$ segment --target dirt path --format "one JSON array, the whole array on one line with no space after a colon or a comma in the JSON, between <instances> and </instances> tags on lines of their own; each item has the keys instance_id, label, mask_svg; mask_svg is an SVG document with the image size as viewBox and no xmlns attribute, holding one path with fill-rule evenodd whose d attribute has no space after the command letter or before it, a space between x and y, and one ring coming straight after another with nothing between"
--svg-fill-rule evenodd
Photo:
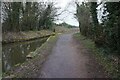
<instances>
[{"instance_id":1,"label":"dirt path","mask_svg":"<svg viewBox=\"0 0 120 80\"><path fill-rule=\"evenodd\" d=\"M53 49L52 54L51 54L43 65L42 69L41 70L40 76L38 77L43 78L92 78L96 76L92 76L95 74L90 73L88 69L91 69L89 68L88 67L89 61L89 57L80 52L80 50L78 50L79 45L75 42L72 36L72 34L64 34L60 36L59 37L59 38L57 42L55 47ZM100 74L97 73L97 75L101 75L96 77L104 77L104 75L102 73Z\"/></svg>"}]
</instances>

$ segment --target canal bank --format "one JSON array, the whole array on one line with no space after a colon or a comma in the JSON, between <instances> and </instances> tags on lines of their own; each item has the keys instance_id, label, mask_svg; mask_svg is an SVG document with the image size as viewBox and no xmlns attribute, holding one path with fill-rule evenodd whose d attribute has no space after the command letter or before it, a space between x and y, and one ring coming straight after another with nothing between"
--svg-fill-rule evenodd
<instances>
[{"instance_id":1,"label":"canal bank","mask_svg":"<svg viewBox=\"0 0 120 80\"><path fill-rule=\"evenodd\" d=\"M3 44L10 43L19 42L32 40L41 38L48 37L51 35L52 35L56 34L52 31L48 30L41 30L39 31L29 31L25 32L27 31L17 32L10 32L2 33L2 42Z\"/></svg>"},{"instance_id":2,"label":"canal bank","mask_svg":"<svg viewBox=\"0 0 120 80\"><path fill-rule=\"evenodd\" d=\"M51 53L53 46L53 44L54 46L57 40L57 36L59 35L54 35L56 36L51 36L47 39L45 43L40 46L42 47L38 47L34 52L34 54L37 54L31 59L27 59L24 63L17 65L9 71L8 72L3 74L3 77L12 78L10 77L19 78L24 78L31 77L35 78L37 75L37 74L39 71L43 62L44 62L47 56Z\"/></svg>"},{"instance_id":3,"label":"canal bank","mask_svg":"<svg viewBox=\"0 0 120 80\"><path fill-rule=\"evenodd\" d=\"M2 71L5 72L9 71L9 70L15 66L17 66L24 62L25 61L29 58L31 58L36 54L34 53L33 53L36 49L40 47L45 41L46 43L46 41L48 37L44 38L41 38L33 40L28 41L18 42L13 43L5 44L1 47L3 48L2 51L2 57L3 55L2 62ZM32 56L31 54L32 52Z\"/></svg>"},{"instance_id":4,"label":"canal bank","mask_svg":"<svg viewBox=\"0 0 120 80\"><path fill-rule=\"evenodd\" d=\"M5 50L1 51L3 52L7 52L6 55L9 56L5 58L3 64L4 71L3 72L3 77L7 77L8 78L12 77L23 78L32 77L34 78L38 76L37 73L40 69L42 64L45 60L48 55L50 54L53 47L56 43L57 39L57 36L61 34L59 33L67 33L72 32L75 30L73 29L62 29L59 28L55 30L55 33L51 31L41 30L43 31L34 31L24 32L20 32L13 34L15 33L4 33L3 36L3 44L1 45L5 45L8 47L3 49ZM9 45L11 45L9 49L8 50ZM17 58L14 57L18 56L17 57ZM6 58L8 60L6 61ZM7 62L8 62L9 63L5 63ZM3 57L5 57L4 55Z\"/></svg>"}]
</instances>

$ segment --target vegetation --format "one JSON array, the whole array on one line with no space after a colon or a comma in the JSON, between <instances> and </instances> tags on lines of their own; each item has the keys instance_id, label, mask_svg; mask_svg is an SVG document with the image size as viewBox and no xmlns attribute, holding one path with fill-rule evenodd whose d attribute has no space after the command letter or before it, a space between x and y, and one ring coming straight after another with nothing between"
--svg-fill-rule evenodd
<instances>
[{"instance_id":1,"label":"vegetation","mask_svg":"<svg viewBox=\"0 0 120 80\"><path fill-rule=\"evenodd\" d=\"M96 44L99 47L103 47L104 51L107 54L111 54L109 53L120 55L120 38L119 33L120 29L119 24L120 26L120 13L119 15L120 11L120 2L111 2L113 3L107 2L101 3L100 5L95 2L85 2L81 4L80 4L76 2L77 8L76 14L75 14L80 24L79 25L80 30L81 34L87 37L92 39ZM102 8L104 12L103 13L101 16L102 16L101 21L101 23L99 22L97 17L98 13L97 14L98 9L97 11L98 6L100 6L103 5Z\"/></svg>"},{"instance_id":2,"label":"vegetation","mask_svg":"<svg viewBox=\"0 0 120 80\"><path fill-rule=\"evenodd\" d=\"M79 3L75 3L77 4L77 11L76 12L78 13L75 14L79 23L79 26L81 34L86 35L84 36L88 36L88 34L91 34L87 32L91 31L89 30L90 28L90 24L91 26L90 21L90 14L88 5L86 3L82 3L82 5L79 5Z\"/></svg>"},{"instance_id":3,"label":"vegetation","mask_svg":"<svg viewBox=\"0 0 120 80\"><path fill-rule=\"evenodd\" d=\"M52 26L56 16L57 16L57 9L59 8L56 8L53 2L2 2L2 20L3 18L2 24L2 28L3 32L14 32L25 31L36 30L47 29L51 29Z\"/></svg>"},{"instance_id":4,"label":"vegetation","mask_svg":"<svg viewBox=\"0 0 120 80\"><path fill-rule=\"evenodd\" d=\"M77 10L75 15L79 23L80 33L86 37L84 38L89 38L87 39L89 40L83 40L83 43L94 52L96 56L104 67L109 74L113 77L118 78L118 77L120 73L118 69L120 68L119 64L120 48L120 33L119 35L120 27L120 2L101 2L101 4L99 4L96 2L85 2L81 4L80 5L77 1L76 3L77 7ZM101 9L103 10L102 15L101 13L102 18L101 19L98 19L98 15L101 15L97 13L98 9L98 6L100 6L102 5ZM94 43L91 43L91 41L89 39L93 39L92 40ZM95 43L95 44L97 48L95 48L94 44ZM79 37L81 37L80 35ZM100 20L100 23L99 21Z\"/></svg>"},{"instance_id":5,"label":"vegetation","mask_svg":"<svg viewBox=\"0 0 120 80\"><path fill-rule=\"evenodd\" d=\"M77 34L74 34L74 38L80 41L81 41L81 42L85 47L86 48L91 50L89 51L93 51L92 52L95 56L96 59L99 63L100 65L101 63L106 71L104 71L109 73L108 76L114 78L119 78L120 74L118 70L119 70L118 65L118 58L117 57L113 59L112 57L105 54L103 54L103 50L101 48L97 48L95 45L95 44L92 40L87 38L79 33L75 33Z\"/></svg>"},{"instance_id":6,"label":"vegetation","mask_svg":"<svg viewBox=\"0 0 120 80\"><path fill-rule=\"evenodd\" d=\"M56 24L59 26L62 26L68 28L78 28L75 26L70 25L65 22L64 22L60 24Z\"/></svg>"},{"instance_id":7,"label":"vegetation","mask_svg":"<svg viewBox=\"0 0 120 80\"><path fill-rule=\"evenodd\" d=\"M120 27L120 13L119 15L120 11L120 2L116 2L112 3L105 3L105 7L107 11L109 14L107 16L107 21L106 19L102 20L105 22L103 22L103 26L105 26L104 29L104 34L106 35L105 40L106 38L105 43L106 41L105 45L111 49L110 51L116 51L113 53L118 53L120 56L120 33L119 35Z\"/></svg>"}]
</instances>

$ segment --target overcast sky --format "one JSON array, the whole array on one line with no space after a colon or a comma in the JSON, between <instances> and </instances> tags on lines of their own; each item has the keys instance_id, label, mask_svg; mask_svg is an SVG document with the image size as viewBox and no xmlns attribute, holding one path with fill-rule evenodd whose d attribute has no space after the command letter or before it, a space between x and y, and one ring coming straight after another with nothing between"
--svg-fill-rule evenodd
<instances>
[{"instance_id":1,"label":"overcast sky","mask_svg":"<svg viewBox=\"0 0 120 80\"><path fill-rule=\"evenodd\" d=\"M60 6L62 10L65 10L63 9L68 10L62 14L62 15L57 18L61 19L55 22L58 22L56 23L65 22L71 25L79 26L79 25L78 21L74 18L75 16L74 15L76 12L76 6L74 2L75 0L55 0L58 4L57 5L59 8ZM101 21L100 20L102 16L101 16L103 11L100 11L100 8L103 6L100 6L97 8L98 12L98 19L100 23ZM81 2L85 0L77 0L77 1ZM96 0L91 0L93 1L94 1ZM100 1L102 0L97 0ZM61 20L62 18L62 22ZM102 10L102 9L101 8L101 10ZM89 1L90 1L90 0L89 0Z\"/></svg>"},{"instance_id":2,"label":"overcast sky","mask_svg":"<svg viewBox=\"0 0 120 80\"><path fill-rule=\"evenodd\" d=\"M55 21L58 23L65 22L71 25L79 26L77 25L79 25L77 20L74 18L74 14L76 11L76 7L74 3L73 4L73 0L56 0L57 4L56 6L61 8L61 11L65 10L65 12L63 12L58 18L61 20Z\"/></svg>"}]
</instances>

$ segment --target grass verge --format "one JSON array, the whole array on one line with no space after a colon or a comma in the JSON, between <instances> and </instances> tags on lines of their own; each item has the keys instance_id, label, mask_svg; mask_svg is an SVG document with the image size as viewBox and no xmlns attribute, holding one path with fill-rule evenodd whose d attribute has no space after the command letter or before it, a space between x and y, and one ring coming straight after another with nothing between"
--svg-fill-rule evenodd
<instances>
[{"instance_id":1,"label":"grass verge","mask_svg":"<svg viewBox=\"0 0 120 80\"><path fill-rule=\"evenodd\" d=\"M93 54L94 54L97 60L98 62L99 60L99 62L103 67L111 78L120 78L120 73L118 69L119 69L118 64L119 60L114 61L109 58L110 55L107 55L104 53L103 52L101 49L96 47L94 42L90 39L86 38L86 37L81 35L80 33L77 33L73 35L75 39L79 40L84 46L85 47L91 50Z\"/></svg>"}]
</instances>

